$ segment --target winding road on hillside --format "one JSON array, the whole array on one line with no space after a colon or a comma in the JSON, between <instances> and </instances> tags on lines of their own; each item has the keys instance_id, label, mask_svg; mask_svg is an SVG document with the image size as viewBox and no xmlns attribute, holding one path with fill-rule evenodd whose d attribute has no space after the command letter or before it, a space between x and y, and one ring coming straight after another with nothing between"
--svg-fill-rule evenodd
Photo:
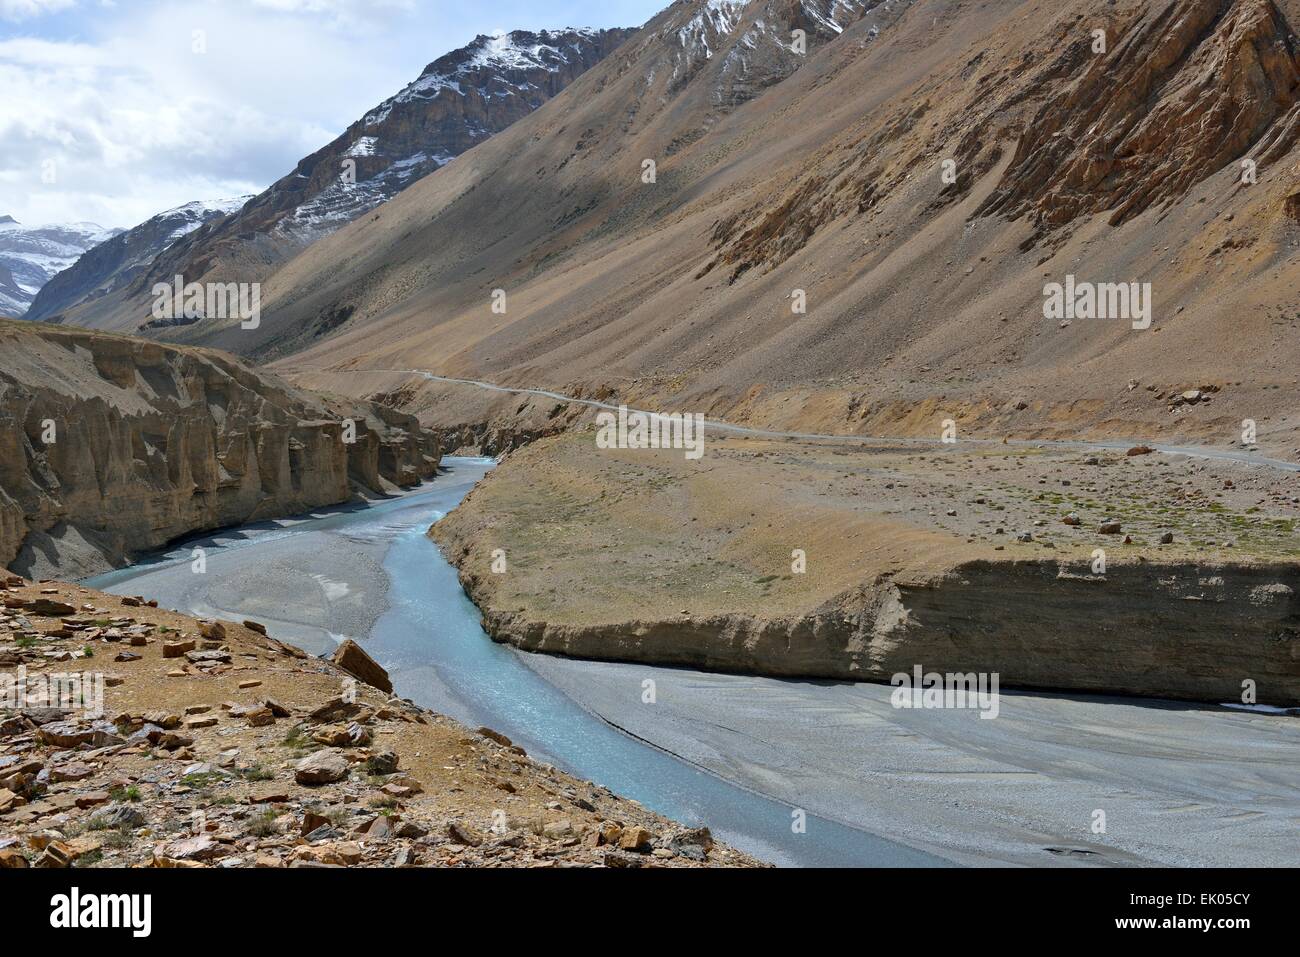
<instances>
[{"instance_id":1,"label":"winding road on hillside","mask_svg":"<svg viewBox=\"0 0 1300 957\"><path fill-rule=\"evenodd\" d=\"M1266 467L1285 472L1300 473L1300 464L1258 455L1249 451L1221 450L1198 446L1179 446L1139 440L1005 440L966 438L948 444L942 440L916 437L874 436L846 434L829 434L774 430L739 425L722 420L705 418L705 428L750 437L850 444L902 443L953 448L969 445L1040 447L1085 450L1126 450L1138 445L1145 445L1159 452L1203 459L1235 462ZM550 390L520 387L507 387L484 381L444 376L417 369L399 370L336 370L345 371L415 375L431 381L470 386L501 393L536 396L603 410L619 411L619 405L568 395ZM658 413L627 407L628 411L651 416Z\"/></svg>"}]
</instances>

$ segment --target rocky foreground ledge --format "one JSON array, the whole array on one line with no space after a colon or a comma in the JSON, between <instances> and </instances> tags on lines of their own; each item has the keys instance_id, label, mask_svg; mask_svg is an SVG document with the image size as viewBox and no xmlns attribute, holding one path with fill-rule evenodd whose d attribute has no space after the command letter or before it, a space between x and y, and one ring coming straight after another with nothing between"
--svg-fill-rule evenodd
<instances>
[{"instance_id":1,"label":"rocky foreground ledge","mask_svg":"<svg viewBox=\"0 0 1300 957\"><path fill-rule=\"evenodd\" d=\"M474 731L386 692L389 676L354 643L346 643L330 662L268 637L257 622L203 622L153 607L142 599L114 597L81 587L0 576L0 694L0 801L0 868L105 866L224 867L444 866L449 867L663 867L756 866L757 861L712 839L707 829L682 827L604 789L537 762L502 735L485 727ZM103 693L102 716L31 701L56 678L67 702L71 676L80 676L79 700L92 705L98 687ZM14 700L19 686L30 700Z\"/></svg>"},{"instance_id":2,"label":"rocky foreground ledge","mask_svg":"<svg viewBox=\"0 0 1300 957\"><path fill-rule=\"evenodd\" d=\"M294 388L221 352L161 345L132 337L0 320L0 566L34 577L80 578L122 564L127 558L196 532L288 515L420 483L435 473L441 456L437 438L413 417L376 403L339 399Z\"/></svg>"}]
</instances>

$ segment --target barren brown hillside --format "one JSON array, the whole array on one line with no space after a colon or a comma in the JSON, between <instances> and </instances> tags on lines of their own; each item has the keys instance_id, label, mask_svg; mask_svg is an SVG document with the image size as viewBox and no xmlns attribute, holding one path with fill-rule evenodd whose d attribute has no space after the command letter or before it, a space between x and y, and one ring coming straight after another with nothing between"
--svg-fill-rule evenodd
<instances>
[{"instance_id":1,"label":"barren brown hillside","mask_svg":"<svg viewBox=\"0 0 1300 957\"><path fill-rule=\"evenodd\" d=\"M310 248L269 280L262 329L202 329L204 341L263 357L279 357L308 384L364 391L401 382L332 370L415 369L495 381L614 394L739 420L841 431L938 432L941 411L972 432L1075 435L1085 431L1237 442L1245 417L1257 421L1261 446L1288 454L1297 442L1295 333L1300 297L1300 68L1296 0L1077 0L920 0L858 5L757 1L741 4L675 3L555 100L341 232ZM1150 328L1137 329L1125 318L1044 318L1045 284L1150 283ZM1212 403L1179 404L1171 396L1202 386L1218 388ZM794 27L809 27L806 58L782 48ZM493 313L493 290L506 291L506 313ZM823 22L829 9L841 11L842 33ZM656 161L655 183L642 182L645 159ZM806 315L791 311L798 289L807 297Z\"/></svg>"}]
</instances>

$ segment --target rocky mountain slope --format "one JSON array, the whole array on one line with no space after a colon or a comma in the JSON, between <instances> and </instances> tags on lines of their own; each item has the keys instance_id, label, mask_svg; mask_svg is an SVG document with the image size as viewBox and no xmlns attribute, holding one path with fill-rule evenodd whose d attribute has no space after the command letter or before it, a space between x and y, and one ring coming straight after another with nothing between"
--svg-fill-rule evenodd
<instances>
[{"instance_id":1,"label":"rocky mountain slope","mask_svg":"<svg viewBox=\"0 0 1300 957\"><path fill-rule=\"evenodd\" d=\"M10 216L0 216L0 317L18 318L23 317L40 291L55 275L71 266L83 253L120 233L121 229L107 229L91 223L56 224L32 227L24 227Z\"/></svg>"},{"instance_id":2,"label":"rocky mountain slope","mask_svg":"<svg viewBox=\"0 0 1300 957\"><path fill-rule=\"evenodd\" d=\"M295 169L246 204L234 216L199 229L158 257L138 280L96 300L65 310L65 321L85 326L133 331L149 319L149 288L183 274L187 281L257 282L306 246L377 207L419 179L538 108L615 49L631 31L568 29L535 33L522 30L483 37L430 63L416 80L366 114L328 145L300 161Z\"/></svg>"},{"instance_id":3,"label":"rocky mountain slope","mask_svg":"<svg viewBox=\"0 0 1300 957\"><path fill-rule=\"evenodd\" d=\"M1260 441L1279 454L1300 446L1295 388L1300 169L1296 0L1075 0L911 0L860 6L750 2L673 4L555 100L367 217L303 253L269 280L258 334L204 330L204 340L283 363L297 372L419 368L469 378L610 394L757 423L853 432L867 416L891 430L937 435L940 420L915 414L936 402L968 432L1072 435L1088 432L1235 442L1245 418L1263 424ZM1045 316L1045 286L1134 282L1149 290L1150 322ZM1214 406L1178 406L1161 397L1209 384L1219 389ZM814 28L802 59L778 45L799 23ZM507 312L492 312L493 289L507 292ZM655 182L643 182L644 161L656 161ZM832 12L840 29L815 29Z\"/></svg>"},{"instance_id":4,"label":"rocky mountain slope","mask_svg":"<svg viewBox=\"0 0 1300 957\"><path fill-rule=\"evenodd\" d=\"M386 672L349 641L329 663L276 640L257 622L198 621L147 604L70 585L44 586L0 575L0 677L21 687L28 700L7 699L0 715L0 867L366 867L756 866L755 860L713 839L706 827L687 828L536 760L491 728L474 730L390 694ZM52 685L77 696L51 701L43 693Z\"/></svg>"},{"instance_id":5,"label":"rocky mountain slope","mask_svg":"<svg viewBox=\"0 0 1300 957\"><path fill-rule=\"evenodd\" d=\"M350 500L357 492L381 493L397 485L413 485L435 473L440 453L436 439L409 416L372 403L332 400L298 390L220 354L169 347L139 339L25 322L0 323L0 566L24 573L76 577L118 565L131 556L192 532L290 514Z\"/></svg>"},{"instance_id":6,"label":"rocky mountain slope","mask_svg":"<svg viewBox=\"0 0 1300 957\"><path fill-rule=\"evenodd\" d=\"M64 311L115 292L128 285L151 265L154 260L174 243L205 224L235 212L251 197L246 197L231 200L195 201L159 214L129 230L122 232L88 250L73 263L54 275L39 291L23 318L35 321L60 322Z\"/></svg>"}]
</instances>

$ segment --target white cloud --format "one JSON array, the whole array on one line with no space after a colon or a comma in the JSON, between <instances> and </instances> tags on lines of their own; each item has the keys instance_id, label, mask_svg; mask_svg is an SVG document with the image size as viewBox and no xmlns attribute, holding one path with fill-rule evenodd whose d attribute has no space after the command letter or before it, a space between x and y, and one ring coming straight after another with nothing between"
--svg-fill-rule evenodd
<instances>
[{"instance_id":1,"label":"white cloud","mask_svg":"<svg viewBox=\"0 0 1300 957\"><path fill-rule=\"evenodd\" d=\"M129 27L95 42L33 38L0 39L0 170L0 210L24 222L91 221L129 227L166 208L196 199L211 199L257 191L291 170L298 159L321 147L363 112L406 82L409 69L356 49L352 34L325 23L268 10L251 19L247 12L202 2L172 3L133 16ZM357 83L357 73L339 65L366 61L364 88ZM192 52L193 31L204 31L207 53Z\"/></svg>"},{"instance_id":2,"label":"white cloud","mask_svg":"<svg viewBox=\"0 0 1300 957\"><path fill-rule=\"evenodd\" d=\"M415 0L252 0L252 5L284 12L315 14L325 14L337 18L362 19L377 13L382 14L388 11L411 11L415 9Z\"/></svg>"},{"instance_id":3,"label":"white cloud","mask_svg":"<svg viewBox=\"0 0 1300 957\"><path fill-rule=\"evenodd\" d=\"M454 4L439 0L135 0L115 5L108 0L0 0L0 16L9 17L73 7L72 13L25 19L20 28L0 29L0 211L27 223L81 221L128 227L183 202L227 197L262 190L417 76L424 65L496 25L528 29L569 25L620 26L641 22L667 0L498 0ZM192 52L194 31L202 31L207 53Z\"/></svg>"},{"instance_id":4,"label":"white cloud","mask_svg":"<svg viewBox=\"0 0 1300 957\"><path fill-rule=\"evenodd\" d=\"M77 0L0 0L0 18L13 21L38 16L46 13L55 12L73 6Z\"/></svg>"}]
</instances>

